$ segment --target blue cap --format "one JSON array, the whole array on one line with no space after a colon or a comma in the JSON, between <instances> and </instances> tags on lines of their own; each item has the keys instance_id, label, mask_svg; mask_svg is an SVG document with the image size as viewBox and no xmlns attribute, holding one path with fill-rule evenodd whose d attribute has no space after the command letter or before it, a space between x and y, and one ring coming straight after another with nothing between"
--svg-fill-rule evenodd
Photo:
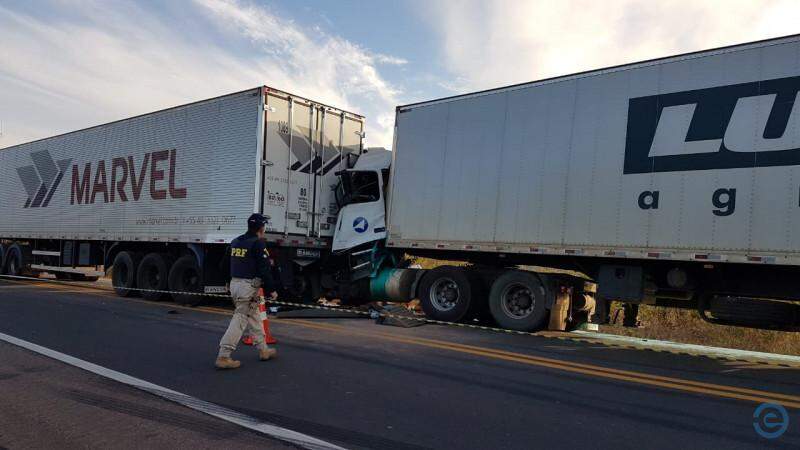
<instances>
[{"instance_id":1,"label":"blue cap","mask_svg":"<svg viewBox=\"0 0 800 450\"><path fill-rule=\"evenodd\" d=\"M260 228L267 224L267 218L263 215L258 213L254 213L249 217L247 222L248 224L248 228Z\"/></svg>"}]
</instances>

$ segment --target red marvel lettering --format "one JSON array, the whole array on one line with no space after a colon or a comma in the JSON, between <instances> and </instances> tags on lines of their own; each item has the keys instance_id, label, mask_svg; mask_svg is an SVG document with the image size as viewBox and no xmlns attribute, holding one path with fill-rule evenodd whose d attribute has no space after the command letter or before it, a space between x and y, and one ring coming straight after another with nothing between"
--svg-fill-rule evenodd
<instances>
[{"instance_id":1,"label":"red marvel lettering","mask_svg":"<svg viewBox=\"0 0 800 450\"><path fill-rule=\"evenodd\" d=\"M89 197L89 185L91 173L91 163L86 163L83 172L83 176L81 177L79 172L78 165L73 165L72 172L71 195L70 200L70 204L75 204L76 200L78 204L88 203Z\"/></svg>"},{"instance_id":2,"label":"red marvel lettering","mask_svg":"<svg viewBox=\"0 0 800 450\"><path fill-rule=\"evenodd\" d=\"M107 179L105 171L105 162L102 160L98 162L96 172L92 189L91 196L89 203L95 203L95 198L98 193L103 193L104 204L109 202L109 196L107 183Z\"/></svg>"},{"instance_id":3,"label":"red marvel lettering","mask_svg":"<svg viewBox=\"0 0 800 450\"><path fill-rule=\"evenodd\" d=\"M141 193L145 177L150 156L148 152L144 156L138 178L137 179L136 171L132 155L128 157L128 166L130 173L132 193L134 201L138 201Z\"/></svg>"},{"instance_id":4,"label":"red marvel lettering","mask_svg":"<svg viewBox=\"0 0 800 450\"><path fill-rule=\"evenodd\" d=\"M126 160L120 157L112 159L110 201L113 203L115 200L115 194L119 192L119 201L123 202L127 202L127 197L124 189L128 176L128 168ZM117 176L118 170L119 169L119 173L121 173L121 180L117 181Z\"/></svg>"},{"instance_id":5,"label":"red marvel lettering","mask_svg":"<svg viewBox=\"0 0 800 450\"><path fill-rule=\"evenodd\" d=\"M166 198L168 192L164 189L156 189L156 183L164 179L164 171L158 168L158 162L169 160L169 151L163 149L162 151L152 152L152 158L150 180L150 195L153 200L162 200Z\"/></svg>"},{"instance_id":6,"label":"red marvel lettering","mask_svg":"<svg viewBox=\"0 0 800 450\"><path fill-rule=\"evenodd\" d=\"M185 187L179 188L175 187L176 159L176 149L172 149L170 152L169 173L169 193L171 198L175 199L179 199L186 198L187 193L187 189Z\"/></svg>"}]
</instances>

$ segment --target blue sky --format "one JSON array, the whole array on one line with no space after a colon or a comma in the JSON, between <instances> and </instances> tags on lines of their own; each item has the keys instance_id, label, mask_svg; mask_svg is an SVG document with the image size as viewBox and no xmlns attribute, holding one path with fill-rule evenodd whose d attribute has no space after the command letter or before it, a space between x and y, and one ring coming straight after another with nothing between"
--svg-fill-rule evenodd
<instances>
[{"instance_id":1,"label":"blue sky","mask_svg":"<svg viewBox=\"0 0 800 450\"><path fill-rule=\"evenodd\" d=\"M367 145L390 147L394 109L396 105L656 57L800 32L800 3L795 0L670 0L660 1L620 0L598 1L576 0L550 1L472 0L340 1L214 0L139 1L0 0L0 120L3 125L0 147L265 84L367 115Z\"/></svg>"}]
</instances>

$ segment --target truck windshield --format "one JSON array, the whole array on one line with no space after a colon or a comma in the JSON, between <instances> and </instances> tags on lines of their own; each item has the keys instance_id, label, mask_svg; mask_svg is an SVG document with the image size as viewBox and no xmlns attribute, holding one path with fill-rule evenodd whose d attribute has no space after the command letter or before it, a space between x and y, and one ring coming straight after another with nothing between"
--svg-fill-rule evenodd
<instances>
[{"instance_id":1,"label":"truck windshield","mask_svg":"<svg viewBox=\"0 0 800 450\"><path fill-rule=\"evenodd\" d=\"M346 171L340 174L340 181L335 190L337 203L340 208L346 205L356 203L366 203L380 200L380 187L377 173L373 171Z\"/></svg>"}]
</instances>

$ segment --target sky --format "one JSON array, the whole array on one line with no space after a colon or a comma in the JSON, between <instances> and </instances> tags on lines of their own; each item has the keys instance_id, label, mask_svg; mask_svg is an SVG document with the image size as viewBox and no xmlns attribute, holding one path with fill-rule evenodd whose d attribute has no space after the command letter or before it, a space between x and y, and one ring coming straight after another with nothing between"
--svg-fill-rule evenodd
<instances>
[{"instance_id":1,"label":"sky","mask_svg":"<svg viewBox=\"0 0 800 450\"><path fill-rule=\"evenodd\" d=\"M266 85L367 116L366 145L391 148L394 109L398 105L631 62L767 38L800 33L800 3L796 0L621 0L587 1L440 0L356 1L203 0L141 1L0 0L0 148L152 111L259 86Z\"/></svg>"}]
</instances>

